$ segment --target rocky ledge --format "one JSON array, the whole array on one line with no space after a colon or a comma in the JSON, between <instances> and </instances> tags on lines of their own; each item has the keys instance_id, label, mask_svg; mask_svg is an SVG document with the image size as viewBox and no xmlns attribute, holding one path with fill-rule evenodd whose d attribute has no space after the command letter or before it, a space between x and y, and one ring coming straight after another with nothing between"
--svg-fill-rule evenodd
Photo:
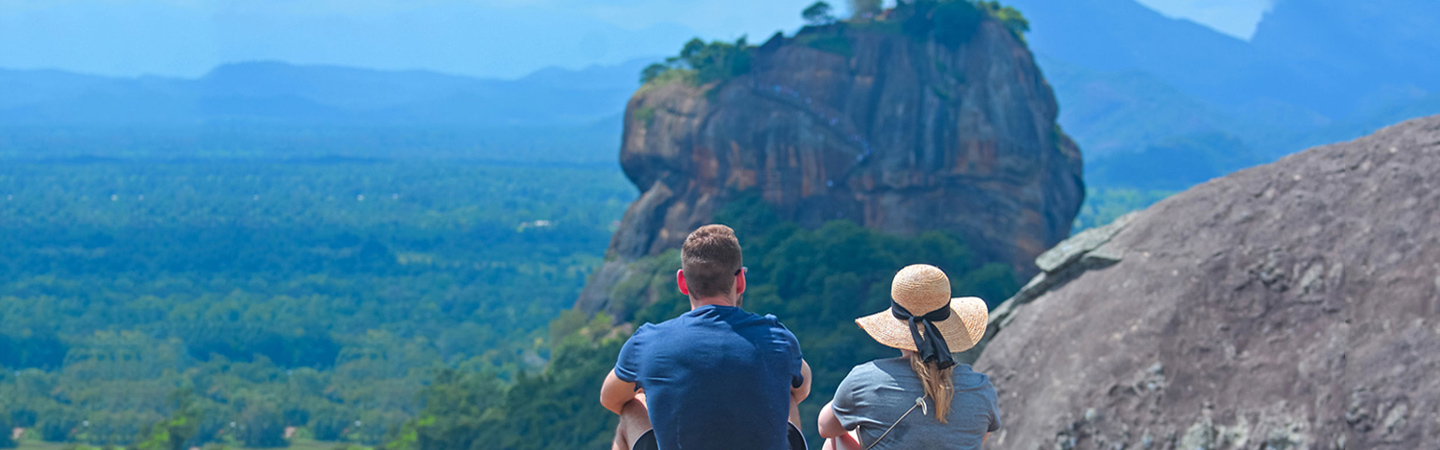
<instances>
[{"instance_id":1,"label":"rocky ledge","mask_svg":"<svg viewBox=\"0 0 1440 450\"><path fill-rule=\"evenodd\" d=\"M991 376L998 390L1005 428L990 438L993 449L1440 449L1440 306L1440 120L1439 116L1407 122L1355 141L1316 148L1195 187L1108 227L1078 235L1040 258L1044 272L1008 305L992 313L992 331L975 367Z\"/></svg>"}]
</instances>

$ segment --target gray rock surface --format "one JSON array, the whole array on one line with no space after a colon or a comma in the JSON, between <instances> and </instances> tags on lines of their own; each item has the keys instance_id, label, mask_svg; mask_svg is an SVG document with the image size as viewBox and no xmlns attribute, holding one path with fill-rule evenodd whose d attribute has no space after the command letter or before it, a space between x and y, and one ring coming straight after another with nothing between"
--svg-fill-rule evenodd
<instances>
[{"instance_id":1,"label":"gray rock surface","mask_svg":"<svg viewBox=\"0 0 1440 450\"><path fill-rule=\"evenodd\" d=\"M1105 245L1140 213L1131 212L1118 218L1110 224L1086 230L1063 241L1037 258L1036 265L1042 270L1014 295L989 312L989 321L985 335L977 345L959 355L956 360L965 363L974 363L996 335L1013 321L1017 309L1042 295L1078 277L1086 271L1107 267L1119 262L1124 256L1119 250Z\"/></svg>"},{"instance_id":2,"label":"gray rock surface","mask_svg":"<svg viewBox=\"0 0 1440 450\"><path fill-rule=\"evenodd\" d=\"M1083 197L1080 150L1056 125L1057 104L1027 48L999 22L984 20L969 43L952 47L907 36L894 27L837 25L807 29L791 39L778 36L754 51L751 72L719 85L698 87L683 83L644 86L628 103L620 161L627 175L643 193L628 210L606 256L608 260L582 293L576 307L593 312L611 307L610 289L627 276L632 261L678 247L690 231L713 220L714 213L739 192L757 193L785 218L811 227L833 219L849 219L867 227L904 235L941 229L957 233L984 259L1010 263L1022 277L1034 275L1033 258L1066 237ZM830 52L806 42L827 42Z\"/></svg>"},{"instance_id":3,"label":"gray rock surface","mask_svg":"<svg viewBox=\"0 0 1440 450\"><path fill-rule=\"evenodd\" d=\"M1005 428L991 436L987 449L1440 449L1440 275L1440 120L1439 116L1402 123L1356 141L1316 148L1192 188L1143 211L1088 253L1047 255L1047 261L1084 261L1085 255L1120 256L1112 265L1081 271L1065 282L1029 293L1036 297L1013 308L976 363L976 369L989 374L998 390Z\"/></svg>"}]
</instances>

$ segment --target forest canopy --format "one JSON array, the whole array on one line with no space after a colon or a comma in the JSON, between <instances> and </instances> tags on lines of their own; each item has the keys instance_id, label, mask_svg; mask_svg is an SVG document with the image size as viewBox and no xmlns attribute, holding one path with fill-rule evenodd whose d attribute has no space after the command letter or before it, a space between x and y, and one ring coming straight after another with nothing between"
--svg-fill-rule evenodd
<instances>
[{"instance_id":1,"label":"forest canopy","mask_svg":"<svg viewBox=\"0 0 1440 450\"><path fill-rule=\"evenodd\" d=\"M451 163L229 163L8 163L0 167L0 413L4 424L27 428L27 440L125 445L182 418L189 433L183 448L210 443L255 447L281 446L284 427L298 427L311 439L377 444L418 411L417 393L443 368L490 373L507 380L542 367L550 355L546 324L571 304L592 268L598 264L615 222L636 193L616 168L512 167ZM193 393L182 402L170 399L178 389Z\"/></svg>"},{"instance_id":2,"label":"forest canopy","mask_svg":"<svg viewBox=\"0 0 1440 450\"><path fill-rule=\"evenodd\" d=\"M977 295L994 305L1012 295L1020 287L1008 266L980 261L959 239L937 231L906 238L874 231L847 221L833 221L813 230L780 220L774 211L756 196L730 200L715 220L735 228L744 248L748 283L744 309L761 314L775 314L797 337L815 375L812 395L801 407L802 418L810 424L852 366L877 358L894 356L896 351L875 343L853 324L854 318L888 308L891 277L906 264L927 263L939 266L949 274L955 295ZM553 363L538 375L522 377L507 385L492 373L447 373L428 388L419 418L408 423L390 450L472 449L477 441L514 449L562 449L603 447L612 438L617 416L601 407L596 398L602 379L613 367L619 349L634 326L668 320L690 309L688 302L674 287L674 274L680 263L678 251L671 251L637 263L635 274L615 288L611 296L629 306L618 327L605 315L588 318L577 311L566 311L550 325Z\"/></svg>"}]
</instances>

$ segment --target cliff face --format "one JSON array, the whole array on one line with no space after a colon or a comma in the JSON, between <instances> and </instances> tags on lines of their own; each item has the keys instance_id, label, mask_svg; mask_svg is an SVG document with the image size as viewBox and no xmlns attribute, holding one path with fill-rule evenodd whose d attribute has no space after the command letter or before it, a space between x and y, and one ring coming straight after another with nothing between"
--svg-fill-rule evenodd
<instances>
[{"instance_id":1,"label":"cliff face","mask_svg":"<svg viewBox=\"0 0 1440 450\"><path fill-rule=\"evenodd\" d=\"M1440 139L1439 116L1404 123L1360 140L1313 149L1192 188L1109 227L1080 234L1040 258L1044 274L992 315L992 338L975 367L989 374L998 390L1005 429L989 439L994 448L1142 449L1440 449L1440 303Z\"/></svg>"},{"instance_id":2,"label":"cliff face","mask_svg":"<svg viewBox=\"0 0 1440 450\"><path fill-rule=\"evenodd\" d=\"M628 210L609 250L607 262L594 276L576 306L591 313L610 305L609 289L625 276L630 261L678 247L691 230L712 220L715 211L739 192L757 192L785 218L812 227L828 220L847 219L875 229L901 234L943 229L958 234L983 257L1011 264L1022 276L1033 274L1032 258L1067 236L1083 196L1080 151L1056 126L1057 104L1026 47L998 21L986 19L968 42L952 47L878 26L837 25L806 29L793 38L776 37L752 52L751 71L720 84L698 87L681 82L643 87L628 103L621 158L625 173L644 193Z\"/></svg>"}]
</instances>

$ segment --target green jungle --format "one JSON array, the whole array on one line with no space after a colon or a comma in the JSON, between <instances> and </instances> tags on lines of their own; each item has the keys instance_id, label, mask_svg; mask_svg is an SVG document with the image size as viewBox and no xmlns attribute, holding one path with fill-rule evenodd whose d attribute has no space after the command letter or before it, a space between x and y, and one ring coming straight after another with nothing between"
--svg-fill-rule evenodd
<instances>
[{"instance_id":1,"label":"green jungle","mask_svg":"<svg viewBox=\"0 0 1440 450\"><path fill-rule=\"evenodd\" d=\"M0 429L31 427L37 440L94 444L131 444L154 424L183 409L195 415L189 445L217 443L255 447L284 446L284 427L294 426L311 439L373 445L419 412L418 394L443 366L507 379L540 370L550 356L546 324L570 305L602 254L615 223L636 193L615 167L494 166L441 163L104 163L9 163L0 168L0 312L0 409Z\"/></svg>"},{"instance_id":2,"label":"green jungle","mask_svg":"<svg viewBox=\"0 0 1440 450\"><path fill-rule=\"evenodd\" d=\"M617 168L429 163L183 163L152 165L108 163L18 163L0 168L0 292L0 367L0 428L27 427L22 448L58 442L92 446L161 445L172 450L213 445L268 449L308 441L393 448L593 448L607 442L616 419L596 402L598 386L631 328L613 323L658 322L680 314L688 305L672 285L679 258L674 251L645 261L650 273L616 287L628 298L654 298L656 303L631 305L629 317L588 316L568 309L602 255L619 217L636 192ZM757 198L732 201L719 218L739 230L751 276L746 308L777 315L797 334L816 373L815 395L803 405L803 416L812 418L853 364L890 353L846 323L888 303L888 279L897 269L911 263L934 263L952 274L956 290L998 302L1020 286L1007 267L977 261L960 240L936 232L908 239L883 234L840 220L811 231L781 221Z\"/></svg>"},{"instance_id":3,"label":"green jungle","mask_svg":"<svg viewBox=\"0 0 1440 450\"><path fill-rule=\"evenodd\" d=\"M667 320L689 308L673 285L680 258L674 251L641 262L642 273L616 287L615 298L634 299L621 318L569 310L591 271L604 260L604 249L636 191L615 165L542 160L498 163L436 157L406 160L337 158L285 159L285 152L247 149L212 151L200 159L156 159L153 152L117 147L107 157L41 161L6 157L0 176L0 430L27 429L20 441L0 432L0 448L128 447L143 450L282 447L420 449L567 449L607 447L617 419L597 403L598 387L634 324ZM1007 266L980 261L959 238L938 232L909 237L887 235L841 220L810 230L782 221L758 198L730 198L717 220L738 229L750 274L745 308L776 315L796 334L815 373L813 393L800 409L809 424L853 365L892 354L851 325L854 318L887 307L890 277L904 265L929 262L950 273L955 291L999 303L1022 285ZM716 82L745 69L744 39L734 43L693 41L676 57L641 74L646 82ZM1168 191L1093 189L1075 228L1093 227L1168 196ZM983 12L1003 19L1020 35L1024 18L993 3L950 2L970 8L954 20L972 28Z\"/></svg>"}]
</instances>

